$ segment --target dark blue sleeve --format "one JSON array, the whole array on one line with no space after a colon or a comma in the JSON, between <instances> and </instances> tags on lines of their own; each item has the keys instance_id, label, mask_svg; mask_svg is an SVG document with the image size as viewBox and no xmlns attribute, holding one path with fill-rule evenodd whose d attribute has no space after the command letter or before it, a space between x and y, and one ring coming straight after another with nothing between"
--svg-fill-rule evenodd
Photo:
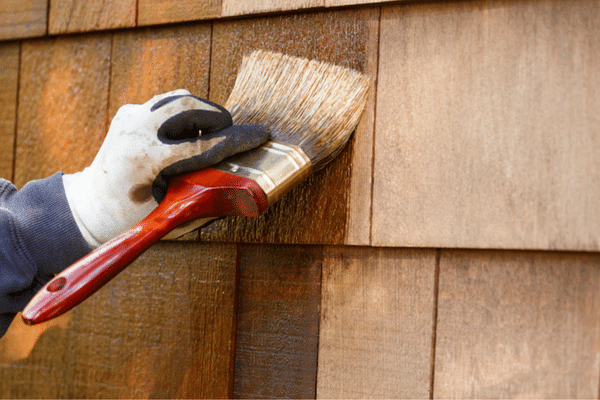
<instances>
[{"instance_id":1,"label":"dark blue sleeve","mask_svg":"<svg viewBox=\"0 0 600 400\"><path fill-rule=\"evenodd\" d=\"M91 251L92 249L81 235L69 208L62 181L62 173L58 173L45 179L29 182L21 190L17 190L13 184L0 178L0 337L4 334L17 312L21 311L38 290L56 274Z\"/></svg>"}]
</instances>

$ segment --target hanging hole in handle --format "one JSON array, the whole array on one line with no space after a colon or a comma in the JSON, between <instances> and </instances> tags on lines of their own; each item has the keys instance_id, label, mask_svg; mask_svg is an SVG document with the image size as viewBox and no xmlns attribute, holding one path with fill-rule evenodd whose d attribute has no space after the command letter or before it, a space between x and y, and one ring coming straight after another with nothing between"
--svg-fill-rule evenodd
<instances>
[{"instance_id":1,"label":"hanging hole in handle","mask_svg":"<svg viewBox=\"0 0 600 400\"><path fill-rule=\"evenodd\" d=\"M48 285L47 290L50 292L56 292L62 289L65 285L67 281L68 280L64 277L60 277L55 279Z\"/></svg>"}]
</instances>

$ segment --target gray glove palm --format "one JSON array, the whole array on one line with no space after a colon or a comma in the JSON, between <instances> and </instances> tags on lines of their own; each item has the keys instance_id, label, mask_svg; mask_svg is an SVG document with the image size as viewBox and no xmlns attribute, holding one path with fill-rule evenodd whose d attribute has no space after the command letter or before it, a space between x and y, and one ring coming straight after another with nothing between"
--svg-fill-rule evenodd
<instances>
[{"instance_id":1,"label":"gray glove palm","mask_svg":"<svg viewBox=\"0 0 600 400\"><path fill-rule=\"evenodd\" d=\"M193 96L186 90L178 90L157 96L142 105L126 105L120 108L113 120L102 146L91 165L82 171L71 175L64 175L63 180L70 208L84 238L95 247L117 236L149 214L164 197L171 176L203 169L239 152L247 151L264 143L270 136L264 127L256 125L233 125L229 112L219 105ZM175 238L195 229L198 225L188 225L169 234L167 238Z\"/></svg>"}]
</instances>

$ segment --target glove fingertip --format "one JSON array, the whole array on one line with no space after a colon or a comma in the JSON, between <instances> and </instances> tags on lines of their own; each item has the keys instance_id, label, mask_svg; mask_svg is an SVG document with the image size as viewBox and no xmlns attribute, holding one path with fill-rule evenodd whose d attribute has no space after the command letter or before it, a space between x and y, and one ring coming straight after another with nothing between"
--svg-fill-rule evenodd
<instances>
[{"instance_id":1,"label":"glove fingertip","mask_svg":"<svg viewBox=\"0 0 600 400\"><path fill-rule=\"evenodd\" d=\"M260 145L270 139L271 135L270 129L264 125L260 124L247 124L245 125L233 125L221 131L221 133L225 134L227 137L234 138L240 142L244 142L243 149L247 150Z\"/></svg>"}]
</instances>

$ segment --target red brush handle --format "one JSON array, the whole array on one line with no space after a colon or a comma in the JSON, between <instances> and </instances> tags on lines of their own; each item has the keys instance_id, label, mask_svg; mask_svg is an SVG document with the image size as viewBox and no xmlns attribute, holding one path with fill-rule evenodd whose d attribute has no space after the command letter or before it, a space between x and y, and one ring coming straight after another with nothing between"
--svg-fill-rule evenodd
<instances>
[{"instance_id":1,"label":"red brush handle","mask_svg":"<svg viewBox=\"0 0 600 400\"><path fill-rule=\"evenodd\" d=\"M21 314L26 324L34 324L43 322L60 315L74 307L94 293L129 265L151 246L180 224L200 218L210 218L226 216L259 216L268 206L266 194L255 181L211 168L175 178L170 184L165 198L153 212L140 222L121 235L101 246L66 269L55 277L42 288L30 302Z\"/></svg>"}]
</instances>

